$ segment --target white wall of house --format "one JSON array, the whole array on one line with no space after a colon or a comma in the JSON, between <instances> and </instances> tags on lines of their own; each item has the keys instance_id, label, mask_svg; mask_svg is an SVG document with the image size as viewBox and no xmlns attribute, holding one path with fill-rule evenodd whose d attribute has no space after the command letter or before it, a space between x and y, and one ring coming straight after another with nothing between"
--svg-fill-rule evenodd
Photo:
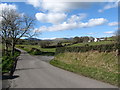
<instances>
[{"instance_id":1,"label":"white wall of house","mask_svg":"<svg viewBox=\"0 0 120 90\"><path fill-rule=\"evenodd\" d=\"M94 42L97 42L99 40L96 38L94 38Z\"/></svg>"}]
</instances>

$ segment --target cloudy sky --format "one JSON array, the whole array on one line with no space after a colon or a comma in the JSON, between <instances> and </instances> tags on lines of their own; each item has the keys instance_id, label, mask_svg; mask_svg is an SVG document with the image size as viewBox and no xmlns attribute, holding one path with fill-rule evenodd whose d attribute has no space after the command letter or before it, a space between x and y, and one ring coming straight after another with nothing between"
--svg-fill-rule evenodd
<instances>
[{"instance_id":1,"label":"cloudy sky","mask_svg":"<svg viewBox=\"0 0 120 90\"><path fill-rule=\"evenodd\" d=\"M102 37L106 37L114 35L114 33L117 29L118 25L118 2L76 2L64 2L54 2L54 0L51 2L47 2L44 0L43 1L39 0L28 0L25 2L1 2L0 4L0 8L8 7L14 9L15 9L21 13L23 13L33 17L36 18L35 30L34 28L33 32L42 32L37 37L41 39L56 38L70 37L81 36L85 36Z\"/></svg>"}]
</instances>

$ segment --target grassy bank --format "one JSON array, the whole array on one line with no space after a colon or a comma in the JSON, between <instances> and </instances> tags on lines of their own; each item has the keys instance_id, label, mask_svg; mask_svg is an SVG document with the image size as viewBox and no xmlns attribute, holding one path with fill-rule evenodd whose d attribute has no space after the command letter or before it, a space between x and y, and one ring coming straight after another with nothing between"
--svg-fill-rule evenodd
<instances>
[{"instance_id":1,"label":"grassy bank","mask_svg":"<svg viewBox=\"0 0 120 90\"><path fill-rule=\"evenodd\" d=\"M55 56L54 60L50 61L51 64L58 67L62 68L69 71L74 72L78 74L93 78L99 80L115 85L118 85L118 59L116 55L117 54L116 52L112 52L108 53L102 52L100 53L96 51L89 51L91 52L77 53L73 53L75 52L69 53L62 53Z\"/></svg>"},{"instance_id":2,"label":"grassy bank","mask_svg":"<svg viewBox=\"0 0 120 90\"><path fill-rule=\"evenodd\" d=\"M28 52L29 54L34 55L44 55L51 56L55 55L56 48L42 48L38 45L17 45L16 47L24 50ZM34 53L32 52L31 51L32 48L38 49L38 51Z\"/></svg>"}]
</instances>

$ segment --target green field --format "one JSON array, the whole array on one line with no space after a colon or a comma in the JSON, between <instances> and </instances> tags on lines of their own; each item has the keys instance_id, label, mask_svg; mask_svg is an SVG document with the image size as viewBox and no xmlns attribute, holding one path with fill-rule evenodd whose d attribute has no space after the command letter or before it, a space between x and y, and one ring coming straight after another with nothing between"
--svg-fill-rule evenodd
<instances>
[{"instance_id":1,"label":"green field","mask_svg":"<svg viewBox=\"0 0 120 90\"><path fill-rule=\"evenodd\" d=\"M53 60L49 62L53 65L69 71L74 72L78 74L93 78L99 80L115 85L118 85L118 73L119 75L118 68L118 57L116 55L117 53L116 52L112 52L108 53L102 52L100 53L96 51L92 52L94 51L88 51L90 52L79 53L71 52L73 53L68 52L66 53L62 53L55 56L54 60Z\"/></svg>"},{"instance_id":2,"label":"green field","mask_svg":"<svg viewBox=\"0 0 120 90\"><path fill-rule=\"evenodd\" d=\"M91 42L83 43L79 43L68 46L68 47L81 46L85 46L86 44L91 45L96 45L107 44L111 44L116 42L114 41L102 41L100 42Z\"/></svg>"},{"instance_id":3,"label":"green field","mask_svg":"<svg viewBox=\"0 0 120 90\"><path fill-rule=\"evenodd\" d=\"M42 53L41 55L54 55L56 50L56 48L42 48L38 45L16 45L16 47L24 50L28 52L33 48L35 48L43 52ZM23 47L25 48L21 48L21 46ZM32 54L31 52L30 54ZM34 55L34 54L33 53L33 55Z\"/></svg>"}]
</instances>

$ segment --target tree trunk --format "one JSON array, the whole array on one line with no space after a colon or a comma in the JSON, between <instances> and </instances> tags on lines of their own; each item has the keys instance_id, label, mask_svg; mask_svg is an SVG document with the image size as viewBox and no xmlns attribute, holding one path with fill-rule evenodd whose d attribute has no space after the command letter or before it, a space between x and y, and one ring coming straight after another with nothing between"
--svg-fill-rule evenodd
<instances>
[{"instance_id":1,"label":"tree trunk","mask_svg":"<svg viewBox=\"0 0 120 90\"><path fill-rule=\"evenodd\" d=\"M11 68L10 72L10 76L13 76L14 73L17 65L17 62L18 58L14 58L14 62Z\"/></svg>"},{"instance_id":2,"label":"tree trunk","mask_svg":"<svg viewBox=\"0 0 120 90\"><path fill-rule=\"evenodd\" d=\"M15 61L13 69L14 72L16 69L18 58L16 58Z\"/></svg>"},{"instance_id":3,"label":"tree trunk","mask_svg":"<svg viewBox=\"0 0 120 90\"><path fill-rule=\"evenodd\" d=\"M15 52L15 47L14 38L12 41L12 50L11 53L13 57Z\"/></svg>"},{"instance_id":4,"label":"tree trunk","mask_svg":"<svg viewBox=\"0 0 120 90\"><path fill-rule=\"evenodd\" d=\"M10 76L12 77L14 73L14 68L13 70L14 65L12 65L10 72Z\"/></svg>"},{"instance_id":5,"label":"tree trunk","mask_svg":"<svg viewBox=\"0 0 120 90\"><path fill-rule=\"evenodd\" d=\"M15 69L16 57L14 56L15 52L15 46L14 39L12 39L12 43L11 54L13 58L13 64L10 71L10 76L13 76Z\"/></svg>"},{"instance_id":6,"label":"tree trunk","mask_svg":"<svg viewBox=\"0 0 120 90\"><path fill-rule=\"evenodd\" d=\"M8 53L8 45L6 41L4 43L5 47L4 45L4 54L7 55Z\"/></svg>"}]
</instances>

